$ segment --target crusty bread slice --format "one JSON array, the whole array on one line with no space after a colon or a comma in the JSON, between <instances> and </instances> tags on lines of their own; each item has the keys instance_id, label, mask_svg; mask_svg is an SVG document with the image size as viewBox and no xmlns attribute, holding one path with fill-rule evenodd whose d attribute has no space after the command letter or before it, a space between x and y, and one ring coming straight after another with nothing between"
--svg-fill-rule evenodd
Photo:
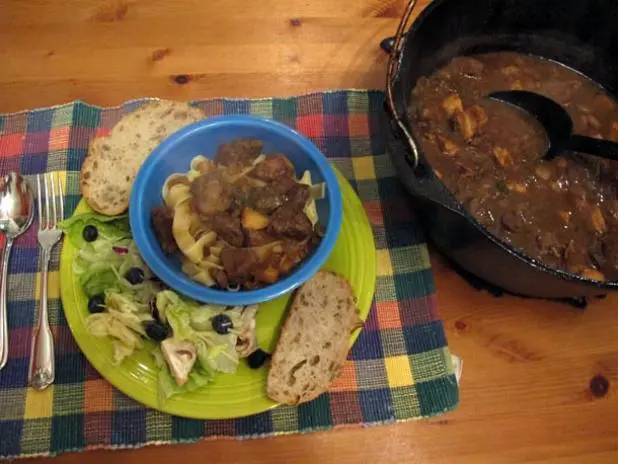
<instances>
[{"instance_id":1,"label":"crusty bread slice","mask_svg":"<svg viewBox=\"0 0 618 464\"><path fill-rule=\"evenodd\" d=\"M346 279L332 272L319 271L297 291L284 324L271 361L267 382L267 394L272 400L287 404L297 404L312 400L327 390L334 380L341 372L349 347L350 335L353 330L363 325L357 310L353 291Z\"/></svg>"},{"instance_id":2,"label":"crusty bread slice","mask_svg":"<svg viewBox=\"0 0 618 464\"><path fill-rule=\"evenodd\" d=\"M90 142L88 153L80 173L80 190L89 205L97 212L108 215L122 214L128 207L131 188L136 175L144 160L161 141L174 132L189 124L204 118L205 114L199 109L184 103L164 100L146 104L135 111L123 116L107 137L97 137Z\"/></svg>"}]
</instances>

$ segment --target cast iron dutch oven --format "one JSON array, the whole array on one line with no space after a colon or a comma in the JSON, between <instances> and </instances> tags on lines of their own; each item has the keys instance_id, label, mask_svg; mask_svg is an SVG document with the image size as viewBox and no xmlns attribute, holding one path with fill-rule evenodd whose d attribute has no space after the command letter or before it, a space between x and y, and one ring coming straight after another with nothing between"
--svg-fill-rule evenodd
<instances>
[{"instance_id":1,"label":"cast iron dutch oven","mask_svg":"<svg viewBox=\"0 0 618 464\"><path fill-rule=\"evenodd\" d=\"M415 197L421 219L431 239L443 253L464 269L491 284L511 293L528 296L550 298L570 298L604 294L618 289L618 282L596 282L568 272L548 267L489 233L459 204L429 167L406 112L410 94L418 78L430 74L456 56L503 50L522 52L554 60L580 72L602 85L611 95L616 96L618 83L618 2L597 0L436 0L421 13L408 32L403 34L416 1L412 0L403 17L393 46L387 79L387 110L385 114L385 129L388 149L396 169L409 192Z\"/></svg>"}]
</instances>

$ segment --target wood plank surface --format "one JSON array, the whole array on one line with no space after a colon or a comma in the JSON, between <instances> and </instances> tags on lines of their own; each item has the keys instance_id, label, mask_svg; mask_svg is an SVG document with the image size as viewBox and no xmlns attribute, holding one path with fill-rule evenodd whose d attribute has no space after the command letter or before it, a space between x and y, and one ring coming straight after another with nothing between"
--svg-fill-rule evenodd
<instances>
[{"instance_id":1,"label":"wood plank surface","mask_svg":"<svg viewBox=\"0 0 618 464\"><path fill-rule=\"evenodd\" d=\"M403 1L375 0L260 0L128 0L106 1L84 0L2 0L0 10L0 112L9 112L79 99L98 105L115 105L132 98L152 96L182 99L217 97L256 97L292 95L331 88L383 88L386 58L377 44L394 31L405 6ZM592 301L585 311L558 303L507 297L496 298L474 290L432 252L439 307L452 351L464 359L460 407L454 412L432 420L364 429L349 429L305 435L243 441L218 441L111 452L103 451L66 455L46 461L59 464L113 462L117 464L194 462L231 463L412 463L618 463L618 297ZM589 384L595 376L604 376L611 385L604 397L593 396Z\"/></svg>"}]
</instances>

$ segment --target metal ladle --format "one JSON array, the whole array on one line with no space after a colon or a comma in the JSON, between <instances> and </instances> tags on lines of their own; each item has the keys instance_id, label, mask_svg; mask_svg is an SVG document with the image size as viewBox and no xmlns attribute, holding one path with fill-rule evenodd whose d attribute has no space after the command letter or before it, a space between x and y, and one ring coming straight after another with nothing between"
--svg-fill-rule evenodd
<instances>
[{"instance_id":1,"label":"metal ladle","mask_svg":"<svg viewBox=\"0 0 618 464\"><path fill-rule=\"evenodd\" d=\"M569 114L561 105L550 99L534 92L514 90L500 91L491 93L488 97L494 100L512 105L526 111L536 118L543 127L548 137L549 146L544 159L550 160L566 151L590 154L596 156L612 160L618 160L618 143L606 140L573 134L573 123Z\"/></svg>"},{"instance_id":2,"label":"metal ladle","mask_svg":"<svg viewBox=\"0 0 618 464\"><path fill-rule=\"evenodd\" d=\"M2 260L2 270L0 294L0 370L5 366L8 358L8 337L7 304L8 265L14 239L26 231L33 221L34 211L33 195L27 182L20 174L13 172L0 177L0 233L4 234L6 240Z\"/></svg>"}]
</instances>

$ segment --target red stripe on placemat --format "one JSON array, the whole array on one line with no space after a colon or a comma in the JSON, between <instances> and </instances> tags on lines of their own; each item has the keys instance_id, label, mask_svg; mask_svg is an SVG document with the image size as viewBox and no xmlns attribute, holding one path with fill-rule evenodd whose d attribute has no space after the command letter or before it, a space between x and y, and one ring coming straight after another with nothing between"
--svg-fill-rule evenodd
<instances>
[{"instance_id":1,"label":"red stripe on placemat","mask_svg":"<svg viewBox=\"0 0 618 464\"><path fill-rule=\"evenodd\" d=\"M11 156L7 155L3 155L0 150L0 176L12 171L16 172L20 172L20 156L12 155Z\"/></svg>"},{"instance_id":2,"label":"red stripe on placemat","mask_svg":"<svg viewBox=\"0 0 618 464\"><path fill-rule=\"evenodd\" d=\"M108 412L93 412L84 414L84 444L87 446L94 446L99 447L111 444L111 414Z\"/></svg>"},{"instance_id":3,"label":"red stripe on placemat","mask_svg":"<svg viewBox=\"0 0 618 464\"><path fill-rule=\"evenodd\" d=\"M36 132L27 132L24 145L24 154L28 154L47 153L49 150L49 131L40 131Z\"/></svg>"},{"instance_id":4,"label":"red stripe on placemat","mask_svg":"<svg viewBox=\"0 0 618 464\"><path fill-rule=\"evenodd\" d=\"M236 436L236 426L234 420L224 419L226 420L208 421L205 424L205 430L206 436L211 437Z\"/></svg>"},{"instance_id":5,"label":"red stripe on placemat","mask_svg":"<svg viewBox=\"0 0 618 464\"><path fill-rule=\"evenodd\" d=\"M49 141L49 148L50 152L64 149L68 148L69 144L69 138L70 130L67 126L55 129L51 129L49 133L50 140Z\"/></svg>"},{"instance_id":6,"label":"red stripe on placemat","mask_svg":"<svg viewBox=\"0 0 618 464\"><path fill-rule=\"evenodd\" d=\"M377 312L376 301L373 299L370 310L366 319L364 323L364 330L379 330L379 325L377 317Z\"/></svg>"},{"instance_id":7,"label":"red stripe on placemat","mask_svg":"<svg viewBox=\"0 0 618 464\"><path fill-rule=\"evenodd\" d=\"M53 328L54 333L54 337L56 349L57 354L76 353L80 351L75 341L69 328L65 326L59 326Z\"/></svg>"},{"instance_id":8,"label":"red stripe on placemat","mask_svg":"<svg viewBox=\"0 0 618 464\"><path fill-rule=\"evenodd\" d=\"M402 300L398 302L401 315L401 320L404 326L410 326L428 323L438 320L438 316L436 310L436 297L434 293L433 295L412 299Z\"/></svg>"},{"instance_id":9,"label":"red stripe on placemat","mask_svg":"<svg viewBox=\"0 0 618 464\"><path fill-rule=\"evenodd\" d=\"M331 392L329 396L329 401L333 422L338 423L358 423L363 422L363 416L357 393L354 391L346 392Z\"/></svg>"},{"instance_id":10,"label":"red stripe on placemat","mask_svg":"<svg viewBox=\"0 0 618 464\"><path fill-rule=\"evenodd\" d=\"M120 120L125 113L123 109L113 109L115 110L105 111L100 114L100 118L99 123L97 129L97 136L107 135L111 130L116 123Z\"/></svg>"},{"instance_id":11,"label":"red stripe on placemat","mask_svg":"<svg viewBox=\"0 0 618 464\"><path fill-rule=\"evenodd\" d=\"M99 374L89 362L85 364L85 379L88 380L94 380L102 378Z\"/></svg>"},{"instance_id":12,"label":"red stripe on placemat","mask_svg":"<svg viewBox=\"0 0 618 464\"><path fill-rule=\"evenodd\" d=\"M20 248L36 248L38 245L37 239L38 225L39 227L38 221L35 221L22 235L15 240L15 245ZM32 186L33 187L36 189L36 187Z\"/></svg>"},{"instance_id":13,"label":"red stripe on placemat","mask_svg":"<svg viewBox=\"0 0 618 464\"><path fill-rule=\"evenodd\" d=\"M391 222L408 222L412 220L412 210L407 197L402 198L392 198L389 200L383 202L382 209L386 218Z\"/></svg>"},{"instance_id":14,"label":"red stripe on placemat","mask_svg":"<svg viewBox=\"0 0 618 464\"><path fill-rule=\"evenodd\" d=\"M335 379L329 390L332 392L344 392L353 391L358 388L357 383L357 378L355 364L353 361L346 361L343 366L343 369L341 375Z\"/></svg>"},{"instance_id":15,"label":"red stripe on placemat","mask_svg":"<svg viewBox=\"0 0 618 464\"><path fill-rule=\"evenodd\" d=\"M107 135L109 131L105 131L105 132L91 128L85 127L77 126L72 129L71 137L70 138L69 147L75 149L84 149L88 148L89 143L92 138L96 135L97 136Z\"/></svg>"},{"instance_id":16,"label":"red stripe on placemat","mask_svg":"<svg viewBox=\"0 0 618 464\"><path fill-rule=\"evenodd\" d=\"M383 227L384 225L383 211L381 203L378 201L364 201L363 205L369 219L370 223L374 226Z\"/></svg>"},{"instance_id":17,"label":"red stripe on placemat","mask_svg":"<svg viewBox=\"0 0 618 464\"><path fill-rule=\"evenodd\" d=\"M324 136L335 136L348 137L348 115L344 114L325 114L323 116Z\"/></svg>"},{"instance_id":18,"label":"red stripe on placemat","mask_svg":"<svg viewBox=\"0 0 618 464\"><path fill-rule=\"evenodd\" d=\"M322 95L316 94L312 95L309 95L298 98L297 103L297 113L298 117L307 115L314 114L322 115L323 111L323 100Z\"/></svg>"},{"instance_id":19,"label":"red stripe on placemat","mask_svg":"<svg viewBox=\"0 0 618 464\"><path fill-rule=\"evenodd\" d=\"M313 114L311 115L298 116L296 120L296 126L298 131L309 137L315 138L324 136L324 124L322 115Z\"/></svg>"},{"instance_id":20,"label":"red stripe on placemat","mask_svg":"<svg viewBox=\"0 0 618 464\"><path fill-rule=\"evenodd\" d=\"M15 328L10 330L10 335L9 354L10 358L9 362L15 361L16 359L23 358L29 358L31 351L31 345L32 329L29 327L22 327L20 328Z\"/></svg>"},{"instance_id":21,"label":"red stripe on placemat","mask_svg":"<svg viewBox=\"0 0 618 464\"><path fill-rule=\"evenodd\" d=\"M348 131L350 136L361 137L367 137L369 133L369 117L365 114L358 114L350 113L348 116Z\"/></svg>"},{"instance_id":22,"label":"red stripe on placemat","mask_svg":"<svg viewBox=\"0 0 618 464\"><path fill-rule=\"evenodd\" d=\"M222 115L224 112L223 103L220 101L213 101L209 102L206 102L206 104L202 106L203 109L207 117Z\"/></svg>"},{"instance_id":23,"label":"red stripe on placemat","mask_svg":"<svg viewBox=\"0 0 618 464\"><path fill-rule=\"evenodd\" d=\"M402 323L400 315L400 304L395 300L386 300L377 303L375 312L377 319L379 328L383 329L402 328Z\"/></svg>"},{"instance_id":24,"label":"red stripe on placemat","mask_svg":"<svg viewBox=\"0 0 618 464\"><path fill-rule=\"evenodd\" d=\"M24 150L24 142L25 138L23 133L16 133L12 134L0 135L0 156L14 156L23 154Z\"/></svg>"},{"instance_id":25,"label":"red stripe on placemat","mask_svg":"<svg viewBox=\"0 0 618 464\"><path fill-rule=\"evenodd\" d=\"M102 379L84 381L84 408L86 413L92 413L110 411L113 409L113 389L110 383L103 379Z\"/></svg>"}]
</instances>

